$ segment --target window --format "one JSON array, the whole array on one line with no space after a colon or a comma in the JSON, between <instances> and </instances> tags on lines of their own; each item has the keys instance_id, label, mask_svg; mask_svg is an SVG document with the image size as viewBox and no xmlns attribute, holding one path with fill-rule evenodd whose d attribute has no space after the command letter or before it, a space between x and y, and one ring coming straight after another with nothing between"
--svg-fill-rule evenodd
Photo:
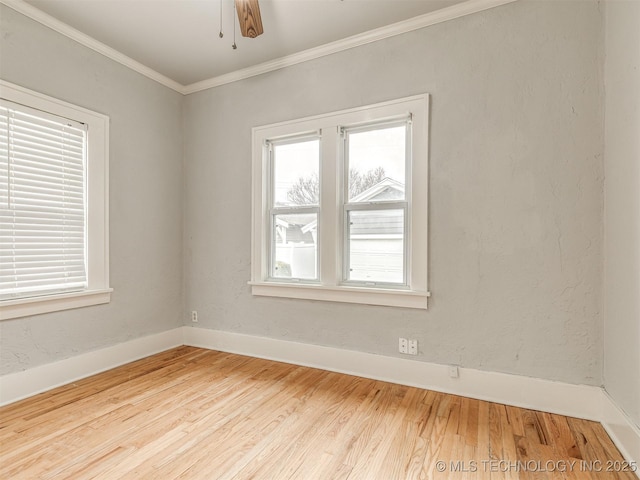
<instances>
[{"instance_id":1,"label":"window","mask_svg":"<svg viewBox=\"0 0 640 480\"><path fill-rule=\"evenodd\" d=\"M345 242L344 281L371 285L407 285L405 218L408 210L405 191L409 153L407 146L411 123L408 118L391 124L377 122L363 127L342 129L341 133L344 146L345 174L345 193L347 200L344 204L345 232Z\"/></svg>"},{"instance_id":2,"label":"window","mask_svg":"<svg viewBox=\"0 0 640 480\"><path fill-rule=\"evenodd\" d=\"M270 188L270 228L271 234L270 277L274 279L295 279L318 280L317 230L305 227L317 223L319 210L319 139L317 135L313 135L277 141L269 141L268 145L271 162L272 178Z\"/></svg>"},{"instance_id":3,"label":"window","mask_svg":"<svg viewBox=\"0 0 640 480\"><path fill-rule=\"evenodd\" d=\"M419 308L427 308L427 188L428 182L427 147L428 95L422 95L375 105L260 127L253 128L253 164L252 293L259 295Z\"/></svg>"},{"instance_id":4,"label":"window","mask_svg":"<svg viewBox=\"0 0 640 480\"><path fill-rule=\"evenodd\" d=\"M109 302L110 290L108 286L107 175L108 118L86 110L5 82L0 82L0 302L2 319L12 318Z\"/></svg>"}]
</instances>

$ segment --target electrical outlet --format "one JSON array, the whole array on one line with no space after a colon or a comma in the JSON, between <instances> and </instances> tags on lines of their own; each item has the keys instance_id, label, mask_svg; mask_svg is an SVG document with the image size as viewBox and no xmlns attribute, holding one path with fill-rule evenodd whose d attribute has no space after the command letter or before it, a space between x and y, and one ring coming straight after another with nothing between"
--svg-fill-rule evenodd
<instances>
[{"instance_id":1,"label":"electrical outlet","mask_svg":"<svg viewBox=\"0 0 640 480\"><path fill-rule=\"evenodd\" d=\"M198 314L195 310L191 312L191 320L193 323L197 323L198 321Z\"/></svg>"},{"instance_id":2,"label":"electrical outlet","mask_svg":"<svg viewBox=\"0 0 640 480\"><path fill-rule=\"evenodd\" d=\"M415 339L407 339L400 337L399 340L399 352L404 354L413 355L418 355L418 341Z\"/></svg>"},{"instance_id":3,"label":"electrical outlet","mask_svg":"<svg viewBox=\"0 0 640 480\"><path fill-rule=\"evenodd\" d=\"M459 376L459 370L458 366L449 366L449 376L452 378L458 378Z\"/></svg>"}]
</instances>

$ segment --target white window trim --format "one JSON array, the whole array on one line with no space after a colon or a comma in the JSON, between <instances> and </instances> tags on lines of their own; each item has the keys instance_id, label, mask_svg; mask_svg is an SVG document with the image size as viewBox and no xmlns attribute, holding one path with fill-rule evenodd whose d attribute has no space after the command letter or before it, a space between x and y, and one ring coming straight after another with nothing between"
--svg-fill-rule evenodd
<instances>
[{"instance_id":1,"label":"white window trim","mask_svg":"<svg viewBox=\"0 0 640 480\"><path fill-rule=\"evenodd\" d=\"M0 301L0 320L10 319L100 304L109 303L112 290L109 286L109 232L108 225L109 187L108 183L109 133L109 117L19 86L0 79L0 96L6 100L84 123L88 126L87 207L87 263L88 289L78 292L55 294Z\"/></svg>"},{"instance_id":2,"label":"white window trim","mask_svg":"<svg viewBox=\"0 0 640 480\"><path fill-rule=\"evenodd\" d=\"M253 295L426 309L430 294L427 287L428 273L428 128L429 94L424 94L387 102L253 128L252 133L252 218L251 285ZM339 135L334 134L338 125L352 125L397 117L408 114L412 115L412 154L408 241L409 245L407 262L408 268L409 288L370 287L341 284L342 270L342 240L338 232L342 220L340 187L343 168L339 151ZM269 193L268 157L265 145L267 140L318 130L323 131L320 173L321 178L335 178L334 182L321 182L321 219L319 261L320 283L289 283L281 280L269 281L269 255L267 239L270 235L268 216L269 203L267 198ZM323 135L330 130L332 135Z\"/></svg>"}]
</instances>

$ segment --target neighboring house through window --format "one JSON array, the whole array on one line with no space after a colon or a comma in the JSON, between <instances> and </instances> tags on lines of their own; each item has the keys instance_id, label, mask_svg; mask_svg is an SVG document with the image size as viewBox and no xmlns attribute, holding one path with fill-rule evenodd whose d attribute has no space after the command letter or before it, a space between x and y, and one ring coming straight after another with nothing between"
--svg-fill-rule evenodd
<instances>
[{"instance_id":1,"label":"neighboring house through window","mask_svg":"<svg viewBox=\"0 0 640 480\"><path fill-rule=\"evenodd\" d=\"M427 173L428 95L422 95L405 99L266 126L253 128L253 208L252 293L261 295L423 308L427 308Z\"/></svg>"},{"instance_id":2,"label":"neighboring house through window","mask_svg":"<svg viewBox=\"0 0 640 480\"><path fill-rule=\"evenodd\" d=\"M6 319L108 302L110 298L108 275L108 118L104 116L5 82L0 81L0 317Z\"/></svg>"}]
</instances>

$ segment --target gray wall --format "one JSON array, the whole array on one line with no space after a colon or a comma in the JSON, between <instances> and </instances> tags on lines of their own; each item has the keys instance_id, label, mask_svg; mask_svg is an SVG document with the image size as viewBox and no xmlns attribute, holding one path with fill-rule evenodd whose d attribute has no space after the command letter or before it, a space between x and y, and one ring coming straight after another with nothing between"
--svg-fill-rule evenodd
<instances>
[{"instance_id":1,"label":"gray wall","mask_svg":"<svg viewBox=\"0 0 640 480\"><path fill-rule=\"evenodd\" d=\"M596 2L539 2L523 1L182 98L178 94L0 5L0 78L22 85L111 116L111 282L115 290L111 304L0 323L2 373L14 372L189 323L186 311L197 309L202 327L396 356L398 335L420 340L420 360L596 385L602 382L603 149L603 35L601 14ZM430 288L433 294L428 311L252 297L248 286L250 254L250 127L425 92L432 94L430 166ZM607 372L607 388L624 405L633 405L633 389L625 390L623 377ZM610 350L635 327L632 319L621 322L620 334L608 328ZM607 361L613 371L635 358L608 354ZM183 171L182 118L185 126Z\"/></svg>"},{"instance_id":2,"label":"gray wall","mask_svg":"<svg viewBox=\"0 0 640 480\"><path fill-rule=\"evenodd\" d=\"M595 385L602 384L603 147L603 20L596 2L544 2L522 1L228 85L190 95L185 99L185 310L198 309L201 327L396 356L398 336L419 339L419 360ZM429 311L255 297L250 295L250 128L256 126L425 92L432 94L430 145L430 288L432 295Z\"/></svg>"},{"instance_id":3,"label":"gray wall","mask_svg":"<svg viewBox=\"0 0 640 480\"><path fill-rule=\"evenodd\" d=\"M606 2L606 51L605 74L606 101L605 106L605 255L604 378L606 390L640 427L640 132L640 1Z\"/></svg>"},{"instance_id":4,"label":"gray wall","mask_svg":"<svg viewBox=\"0 0 640 480\"><path fill-rule=\"evenodd\" d=\"M110 261L111 285L114 289L111 304L0 322L1 374L11 373L146 335L174 328L182 324L182 143L181 120L182 96L0 4L0 78L110 116Z\"/></svg>"}]
</instances>

